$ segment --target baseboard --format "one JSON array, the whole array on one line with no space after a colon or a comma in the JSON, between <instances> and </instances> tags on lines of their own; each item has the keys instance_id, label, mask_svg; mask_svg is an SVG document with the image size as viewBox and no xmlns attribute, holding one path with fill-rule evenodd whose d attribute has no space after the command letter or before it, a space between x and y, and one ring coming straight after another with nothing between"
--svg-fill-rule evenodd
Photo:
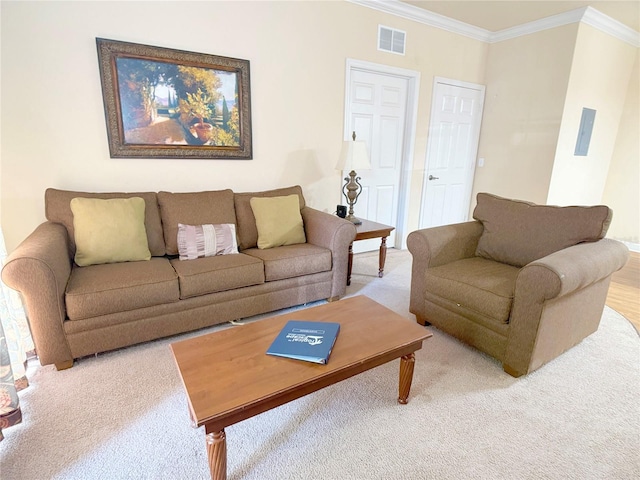
<instances>
[{"instance_id":1,"label":"baseboard","mask_svg":"<svg viewBox=\"0 0 640 480\"><path fill-rule=\"evenodd\" d=\"M628 247L630 251L636 252L640 252L640 243L636 243L620 240L620 241Z\"/></svg>"}]
</instances>

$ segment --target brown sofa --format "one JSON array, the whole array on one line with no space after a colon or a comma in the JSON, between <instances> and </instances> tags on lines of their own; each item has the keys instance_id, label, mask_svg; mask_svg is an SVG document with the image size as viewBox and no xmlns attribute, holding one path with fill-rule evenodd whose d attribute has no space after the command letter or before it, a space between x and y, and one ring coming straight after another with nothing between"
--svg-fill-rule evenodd
<instances>
[{"instance_id":1,"label":"brown sofa","mask_svg":"<svg viewBox=\"0 0 640 480\"><path fill-rule=\"evenodd\" d=\"M352 223L333 215L307 207L300 186L269 191L237 194L230 190L188 193L153 192L135 193L89 193L48 189L45 194L46 222L41 224L9 256L2 271L2 278L7 285L22 293L39 360L42 365L53 364L59 369L71 367L76 358L205 327L224 322L322 299L335 300L345 294L349 245L355 238L356 230ZM70 203L75 197L108 199L138 197L144 199L143 218L151 258L146 261L133 261L79 266L75 263L74 216ZM250 200L254 197L280 197L294 194L298 196L306 242L265 249L257 248L258 232ZM179 259L176 238L178 223L193 225L235 223L239 254L217 255L183 261Z\"/></svg>"},{"instance_id":2,"label":"brown sofa","mask_svg":"<svg viewBox=\"0 0 640 480\"><path fill-rule=\"evenodd\" d=\"M516 377L529 373L563 353L597 330L603 310L612 273L623 267L628 257L628 250L622 243L604 238L613 214L607 206L583 207L563 207L545 206L479 193L474 214L475 221L419 230L411 233L406 240L413 257L411 285L410 310L421 324L429 323L501 361L506 372Z\"/></svg>"}]
</instances>

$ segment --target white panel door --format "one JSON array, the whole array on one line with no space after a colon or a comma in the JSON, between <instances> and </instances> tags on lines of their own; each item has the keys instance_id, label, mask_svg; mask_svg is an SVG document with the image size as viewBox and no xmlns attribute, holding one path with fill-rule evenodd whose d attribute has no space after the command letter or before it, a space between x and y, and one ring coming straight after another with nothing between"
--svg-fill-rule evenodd
<instances>
[{"instance_id":1,"label":"white panel door","mask_svg":"<svg viewBox=\"0 0 640 480\"><path fill-rule=\"evenodd\" d=\"M431 124L429 131L426 165L420 219L420 228L424 228L467 221L469 212L484 100L484 86L449 81L436 78L432 103Z\"/></svg>"},{"instance_id":2,"label":"white panel door","mask_svg":"<svg viewBox=\"0 0 640 480\"><path fill-rule=\"evenodd\" d=\"M359 218L363 218L396 227L397 222L406 117L408 80L401 77L356 69L351 72L349 119L348 131L356 133L357 140L366 141L372 166L371 170L358 171L363 189L354 208L354 215ZM380 248L380 238L353 243L355 252L374 250ZM387 240L387 244L391 246L395 245L395 230Z\"/></svg>"}]
</instances>

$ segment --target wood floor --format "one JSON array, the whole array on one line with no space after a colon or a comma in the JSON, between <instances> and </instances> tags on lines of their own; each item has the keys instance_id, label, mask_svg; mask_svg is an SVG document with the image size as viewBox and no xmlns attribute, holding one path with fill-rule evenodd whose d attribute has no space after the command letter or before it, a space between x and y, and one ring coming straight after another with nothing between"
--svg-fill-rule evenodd
<instances>
[{"instance_id":1,"label":"wood floor","mask_svg":"<svg viewBox=\"0 0 640 480\"><path fill-rule=\"evenodd\" d=\"M607 305L623 315L632 322L640 333L640 253L636 252L630 252L630 258L624 268L614 274L611 282L606 303Z\"/></svg>"}]
</instances>

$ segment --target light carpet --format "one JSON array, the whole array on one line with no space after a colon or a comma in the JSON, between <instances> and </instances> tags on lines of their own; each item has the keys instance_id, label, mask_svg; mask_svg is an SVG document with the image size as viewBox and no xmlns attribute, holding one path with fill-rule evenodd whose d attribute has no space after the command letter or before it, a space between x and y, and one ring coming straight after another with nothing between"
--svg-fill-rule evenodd
<instances>
[{"instance_id":1,"label":"light carpet","mask_svg":"<svg viewBox=\"0 0 640 480\"><path fill-rule=\"evenodd\" d=\"M640 475L640 339L632 324L607 307L599 330L570 351L534 373L516 380L505 373L498 362L431 327L433 335L416 354L415 374L408 405L397 405L398 362L393 362L227 428L229 480L464 479L639 479ZM58 372L52 367L30 366L30 388L21 393L24 422L5 431L5 440L0 443L1 479L209 479L204 430L191 428L186 400L169 347L170 342L222 328L235 328L227 325L145 344L80 360L72 369ZM377 253L356 254L352 282L347 295L367 295L410 319L408 308L411 256L407 251L389 251L384 279L377 278Z\"/></svg>"}]
</instances>

